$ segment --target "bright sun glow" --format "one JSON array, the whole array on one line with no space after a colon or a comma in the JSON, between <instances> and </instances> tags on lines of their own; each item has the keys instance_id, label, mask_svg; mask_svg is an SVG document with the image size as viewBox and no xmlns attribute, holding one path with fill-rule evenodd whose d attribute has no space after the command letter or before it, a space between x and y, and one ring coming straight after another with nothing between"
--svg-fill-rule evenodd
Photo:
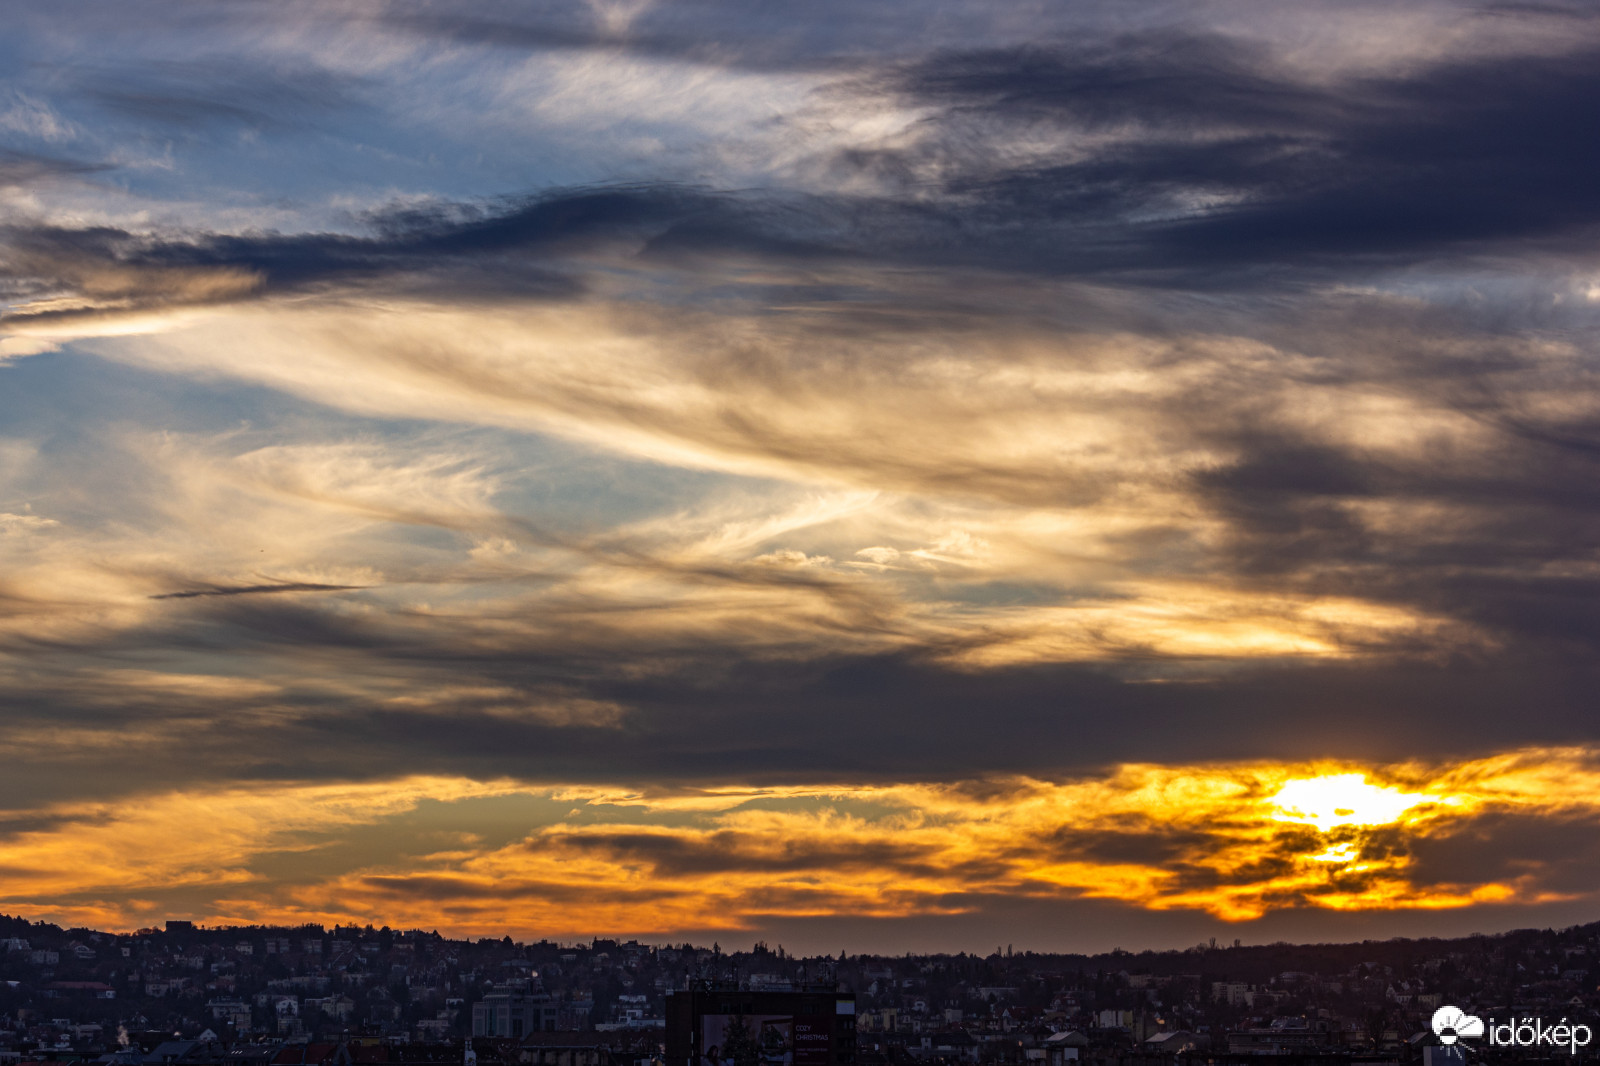
<instances>
[{"instance_id":1,"label":"bright sun glow","mask_svg":"<svg viewBox=\"0 0 1600 1066\"><path fill-rule=\"evenodd\" d=\"M1471 833L1477 816L1515 812L1525 825L1600 819L1600 750L1529 748L1474 760L1366 768L1348 763L1133 765L1059 781L1014 777L970 781L849 786L826 782L643 789L615 784L541 786L435 775L353 784L267 784L148 793L138 804L82 803L44 807L39 822L0 837L0 912L129 930L161 923L173 889L202 902L206 924L360 923L379 913L397 925L485 937L511 924L577 938L585 930L759 929L764 921L843 915L895 920L966 913L973 899L1092 899L1160 911L1196 911L1224 921L1251 921L1281 910L1426 911L1556 899L1572 869L1557 862L1524 864L1502 882L1496 869L1463 871L1445 882L1418 860L1415 843ZM474 835L473 820L487 810L520 828L506 838ZM287 849L305 857L298 881L284 881L275 865ZM1144 833L1155 862L1126 847L1132 833ZM149 676L126 670L116 676L124 687L150 682ZM773 874L799 857L811 864L799 875ZM354 828L354 842L332 841L327 834ZM379 853L365 849L367 840L393 841Z\"/></svg>"},{"instance_id":2,"label":"bright sun glow","mask_svg":"<svg viewBox=\"0 0 1600 1066\"><path fill-rule=\"evenodd\" d=\"M1391 824L1401 820L1405 813L1425 803L1439 802L1440 798L1422 793L1406 793L1396 788L1370 784L1362 773L1344 773L1288 781L1268 802L1274 807L1273 819L1312 825L1325 832L1338 826Z\"/></svg>"},{"instance_id":3,"label":"bright sun glow","mask_svg":"<svg viewBox=\"0 0 1600 1066\"><path fill-rule=\"evenodd\" d=\"M1351 841L1332 845L1322 853L1310 856L1313 861L1343 864L1353 863L1359 856L1359 846Z\"/></svg>"}]
</instances>

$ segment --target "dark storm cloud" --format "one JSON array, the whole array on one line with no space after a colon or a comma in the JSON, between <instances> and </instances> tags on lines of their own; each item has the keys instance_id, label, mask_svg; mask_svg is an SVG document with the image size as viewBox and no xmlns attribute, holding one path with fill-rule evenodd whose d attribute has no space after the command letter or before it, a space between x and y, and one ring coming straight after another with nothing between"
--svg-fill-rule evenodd
<instances>
[{"instance_id":1,"label":"dark storm cloud","mask_svg":"<svg viewBox=\"0 0 1600 1066\"><path fill-rule=\"evenodd\" d=\"M1201 283L1189 270L1276 265L1347 271L1447 254L1486 253L1502 243L1574 251L1600 215L1600 195L1586 178L1600 158L1590 130L1600 116L1600 65L1592 48L1553 57L1495 56L1449 61L1397 75L1340 78L1331 85L1298 79L1273 54L1229 39L1164 35L1083 47L1034 47L939 55L881 80L882 89L939 110L920 146L861 158L860 165L916 174L921 155L946 167L945 189L987 220L1065 224L1078 232L1077 249L1032 253L1042 269L1155 272L1179 283ZM1072 161L1014 164L1001 148L1007 136L1030 127L1107 138Z\"/></svg>"},{"instance_id":2,"label":"dark storm cloud","mask_svg":"<svg viewBox=\"0 0 1600 1066\"><path fill-rule=\"evenodd\" d=\"M1404 602L1480 623L1527 654L1551 653L1558 644L1576 650L1600 636L1596 579L1585 573L1540 573L1550 559L1567 557L1600 534L1600 496L1594 492L1595 460L1586 451L1543 440L1546 435L1591 431L1585 420L1554 417L1550 433L1506 432L1491 455L1473 464L1463 463L1446 448L1377 457L1303 438L1292 431L1244 436L1219 435L1239 459L1198 476L1196 487L1229 528L1227 555L1231 569L1259 581L1291 580L1325 592L1356 579L1365 595L1390 602ZM1375 529L1362 516L1362 508L1396 505L1437 509L1455 516L1451 524L1422 536L1397 536ZM1449 367L1439 367L1432 385L1412 385L1445 392L1453 388Z\"/></svg>"},{"instance_id":3,"label":"dark storm cloud","mask_svg":"<svg viewBox=\"0 0 1600 1066\"><path fill-rule=\"evenodd\" d=\"M1037 774L1086 769L1120 761L1345 755L1402 758L1418 751L1471 751L1496 744L1577 741L1589 735L1582 694L1592 672L1568 667L1564 676L1536 679L1505 668L1287 668L1253 671L1209 685L1128 685L1089 668L1059 667L964 677L933 667L866 661L818 663L807 669L769 665L718 671L714 690L701 670L685 663L683 676L629 684L589 682L583 692L631 708L619 730L568 729L459 710L447 717L347 705L338 716L309 720L276 741L288 751L300 747L294 734L385 738L375 759L422 759L435 768L474 765L484 770L603 779L623 769L648 779L777 781L959 778L975 765ZM1506 722L1507 706L1538 707L1537 721ZM499 679L515 678L523 669L475 664ZM1447 724L1455 730L1450 742L1435 739Z\"/></svg>"},{"instance_id":4,"label":"dark storm cloud","mask_svg":"<svg viewBox=\"0 0 1600 1066\"><path fill-rule=\"evenodd\" d=\"M694 639L634 642L558 622L520 639L476 639L461 626L419 628L402 615L345 614L305 601L243 596L202 601L205 611L142 630L106 635L98 648L30 640L35 674L9 683L2 698L8 733L21 737L40 727L130 730L140 735L137 778L176 759L197 780L381 778L399 771L558 781L797 782L962 779L976 768L1051 776L1123 762L1342 757L1404 760L1422 753L1442 758L1510 745L1582 743L1593 733L1589 695L1600 680L1587 658L1564 656L1237 666L1189 683L1139 684L1101 666L1060 665L964 672L908 657L810 657L805 661L758 661ZM272 676L311 650L343 680L331 690L310 679L284 682L280 691L229 696L230 715L213 719L213 695L59 676L49 664L95 658L134 663L156 654L223 656ZM123 755L67 744L35 753L10 781L25 792L84 789L89 779L60 773L64 766L100 766L99 787L116 789ZM600 721L549 713L579 700L623 709ZM1094 851L1129 846L1109 838L1065 843ZM463 678L492 691L458 693Z\"/></svg>"},{"instance_id":5,"label":"dark storm cloud","mask_svg":"<svg viewBox=\"0 0 1600 1066\"><path fill-rule=\"evenodd\" d=\"M1133 123L1146 132L1192 132L1199 127L1225 124L1281 134L1303 131L1307 117L1344 110L1336 100L1289 82L1267 46L1228 37L1166 34L1124 37L1078 46L1039 44L983 51L943 53L917 60L887 77L884 89L950 109L950 115L983 114L1005 122L1047 120L1088 129L1117 129Z\"/></svg>"}]
</instances>

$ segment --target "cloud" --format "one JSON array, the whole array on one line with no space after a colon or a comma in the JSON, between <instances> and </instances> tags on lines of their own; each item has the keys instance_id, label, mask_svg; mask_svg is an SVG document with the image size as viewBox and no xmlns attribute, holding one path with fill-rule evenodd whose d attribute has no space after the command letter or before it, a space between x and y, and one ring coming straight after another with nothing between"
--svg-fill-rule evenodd
<instances>
[{"instance_id":1,"label":"cloud","mask_svg":"<svg viewBox=\"0 0 1600 1066\"><path fill-rule=\"evenodd\" d=\"M307 119L360 105L360 85L355 80L311 65L273 67L242 62L232 56L228 60L146 61L133 70L81 68L66 72L73 84L74 94L123 119L169 129L199 128L214 124L239 125L257 129L304 123Z\"/></svg>"},{"instance_id":2,"label":"cloud","mask_svg":"<svg viewBox=\"0 0 1600 1066\"><path fill-rule=\"evenodd\" d=\"M584 290L580 262L605 242L632 242L655 264L735 255L791 266L844 263L973 270L1141 287L1247 290L1312 285L1453 258L1467 263L1510 253L1568 262L1583 254L1600 202L1576 176L1591 166L1583 116L1600 103L1591 34L1575 33L1565 51L1442 58L1389 73L1341 72L1317 80L1295 73L1262 42L1236 37L1167 31L1119 36L1086 44L943 52L861 75L834 90L856 102L923 113L910 143L838 148L834 172L869 171L881 178L878 195L725 192L659 181L551 191L500 205L395 209L374 216L369 235L240 233L186 236L12 225L7 238L46 278L142 306L140 276L167 299L172 276L257 278L256 295L317 284L426 276L477 292L569 298ZM294 93L325 99L291 78ZM128 278L108 293L103 277Z\"/></svg>"},{"instance_id":3,"label":"cloud","mask_svg":"<svg viewBox=\"0 0 1600 1066\"><path fill-rule=\"evenodd\" d=\"M1576 9L1347 8L1211 3L1185 13L1093 3L1062 12L941 4L908 32L903 11L829 8L837 18L704 3L450 11L433 4L218 9L158 37L140 31L164 6L103 8L128 44L115 70L37 12L17 31L41 59L3 89L0 369L0 747L26 754L0 788L16 810L89 811L181 768L199 796L240 791L315 808L313 789L404 780L509 782L518 795L593 787L716 804L719 784L851 794L834 815L773 791L774 816L697 807L690 825L549 815L490 846L444 841L410 866L363 861L206 903L215 917L393 908L484 924L509 889L564 902L622 871L594 922L696 928L713 899L747 929L867 912L883 923L1029 913L1037 900L1099 914L1099 884L1147 910L1284 923L1305 911L1574 906L1583 861L1553 873L1516 849L1480 878L1463 867L1470 840L1508 841L1526 817L1540 856L1580 837L1583 814L1497 801L1371 832L1273 820L1158 824L1131 807L1102 817L1111 766L1152 764L1260 798L1267 778L1201 764L1388 766L1397 788L1481 795L1394 765L1424 755L1460 766L1527 745L1592 745L1596 597L1594 190L1595 21ZM115 915L134 889L86 882L62 896ZM1002 802L1069 810L1049 826L1016 823Z\"/></svg>"},{"instance_id":4,"label":"cloud","mask_svg":"<svg viewBox=\"0 0 1600 1066\"><path fill-rule=\"evenodd\" d=\"M30 514L0 513L0 535L23 535L34 534L59 525L57 521Z\"/></svg>"},{"instance_id":5,"label":"cloud","mask_svg":"<svg viewBox=\"0 0 1600 1066\"><path fill-rule=\"evenodd\" d=\"M5 108L0 113L0 131L14 135L19 135L47 143L69 142L81 135L81 131L55 111L49 104L30 95L13 90L5 94Z\"/></svg>"},{"instance_id":6,"label":"cloud","mask_svg":"<svg viewBox=\"0 0 1600 1066\"><path fill-rule=\"evenodd\" d=\"M363 588L366 586L335 585L300 582L286 582L243 586L227 586L185 591L156 594L149 597L156 600L222 596L318 591L349 591Z\"/></svg>"},{"instance_id":7,"label":"cloud","mask_svg":"<svg viewBox=\"0 0 1600 1066\"><path fill-rule=\"evenodd\" d=\"M378 914L470 935L500 928L671 934L683 929L758 930L771 920L846 914L890 920L976 912L1014 900L1116 900L1122 907L1203 912L1229 922L1248 922L1280 910L1425 911L1518 900L1531 904L1591 897L1592 807L1569 783L1594 775L1592 752L1530 749L1472 761L1358 769L1347 764L1130 765L1071 780L996 778L936 784L656 791L539 787L415 777L366 785L266 787L158 794L135 806L57 806L8 828L0 863L35 873L11 882L5 904L29 914L92 913L120 928L181 896L201 919L350 921ZM1304 825L1287 796L1325 785L1357 808L1355 816L1324 827ZM158 849L148 863L121 863L121 850L163 835L203 804L208 828L185 849ZM487 804L530 820L521 834L489 842L459 830L487 811ZM1488 863L1452 867L1440 859L1464 837L1497 852ZM1378 810L1359 795L1405 790L1404 807ZM1509 850L1496 845L1512 822L1533 832ZM413 841L383 856L362 841L404 839ZM298 855L292 879L274 873L287 855ZM67 849L80 858L69 865L49 860Z\"/></svg>"},{"instance_id":8,"label":"cloud","mask_svg":"<svg viewBox=\"0 0 1600 1066\"><path fill-rule=\"evenodd\" d=\"M72 176L92 173L108 169L106 165L8 150L2 150L0 154L0 188L31 185Z\"/></svg>"},{"instance_id":9,"label":"cloud","mask_svg":"<svg viewBox=\"0 0 1600 1066\"><path fill-rule=\"evenodd\" d=\"M640 309L608 302L577 308L311 302L209 311L156 333L97 341L100 373L134 373L144 396L199 379L230 395L241 380L273 386L251 428L85 439L82 502L34 511L59 523L7 577L19 619L4 635L14 658L12 735L43 767L100 763L97 735L116 722L149 761L178 758L180 737L218 779L418 772L594 776L621 765L641 776L704 781L736 763L763 781L863 773L952 775L964 764L1036 772L1152 754L1296 751L1391 757L1447 726L1458 752L1512 741L1507 702L1536 704L1532 739L1557 743L1584 737L1585 638L1584 498L1571 490L1582 457L1504 439L1454 389L1453 367L1485 366L1501 395L1559 426L1583 423L1583 363L1574 347L1436 331L1432 313L1364 299L1298 339L1105 333L854 330L835 348L824 311L758 316ZM195 728L203 701L149 702L91 680L104 657L131 655L161 669L288 682L222 728ZM262 573L293 584L366 587L360 597L243 596L150 600L172 590L260 586ZM7 488L15 496L59 490L57 478ZM1359 336L1360 359L1329 350ZM849 752L827 739L839 730L857 738ZM500 696L465 695L467 678Z\"/></svg>"},{"instance_id":10,"label":"cloud","mask_svg":"<svg viewBox=\"0 0 1600 1066\"><path fill-rule=\"evenodd\" d=\"M933 111L914 146L851 153L844 163L871 168L887 180L932 183L964 209L975 231L1003 234L1007 259L1015 267L1202 288L1261 285L1260 266L1275 263L1274 279L1319 279L1449 255L1491 254L1496 247L1574 254L1595 221L1596 203L1573 183L1588 143L1578 133L1584 111L1600 99L1593 77L1592 35L1579 32L1565 52L1530 60L1504 54L1450 58L1386 74L1348 73L1314 79L1295 74L1261 41L1166 31L1087 43L941 53L876 78L883 91ZM983 255L981 236L968 254Z\"/></svg>"}]
</instances>

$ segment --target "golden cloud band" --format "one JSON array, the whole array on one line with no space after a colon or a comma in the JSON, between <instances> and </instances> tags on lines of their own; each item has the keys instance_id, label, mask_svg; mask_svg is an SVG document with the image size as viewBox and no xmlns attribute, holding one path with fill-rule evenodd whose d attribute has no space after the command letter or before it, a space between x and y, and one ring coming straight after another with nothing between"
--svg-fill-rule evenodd
<instances>
[{"instance_id":1,"label":"golden cloud band","mask_svg":"<svg viewBox=\"0 0 1600 1066\"><path fill-rule=\"evenodd\" d=\"M8 871L0 910L71 923L133 929L181 908L210 924L382 921L486 936L510 928L541 934L755 928L772 917L953 915L995 899L1099 899L1157 911L1190 910L1237 922L1285 909L1427 910L1579 898L1558 860L1481 862L1485 840L1495 833L1566 831L1589 843L1600 806L1600 756L1588 749L1526 749L1461 762L1358 767L1347 764L1123 765L1101 775L1054 782L1025 778L880 786L629 790L415 777L382 783L171 791L117 804L62 806L40 814L46 826L14 833L0 842L0 867ZM1453 849L1479 856L1467 877L1440 855ZM494 839L482 830L488 815L509 828Z\"/></svg>"}]
</instances>

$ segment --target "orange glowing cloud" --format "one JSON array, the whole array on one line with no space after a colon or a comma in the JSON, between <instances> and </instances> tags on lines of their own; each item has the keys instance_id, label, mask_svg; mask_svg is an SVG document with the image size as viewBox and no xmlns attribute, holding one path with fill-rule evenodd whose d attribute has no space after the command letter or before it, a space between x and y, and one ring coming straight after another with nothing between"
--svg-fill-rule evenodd
<instances>
[{"instance_id":1,"label":"orange glowing cloud","mask_svg":"<svg viewBox=\"0 0 1600 1066\"><path fill-rule=\"evenodd\" d=\"M178 906L211 922L366 921L486 934L506 928L553 932L752 928L770 917L899 917L958 913L994 898L1107 899L1150 910L1191 910L1238 922L1283 909L1424 910L1572 898L1555 874L1563 856L1460 879L1437 876L1425 851L1481 830L1487 819L1591 820L1600 807L1600 767L1587 749L1521 751L1453 764L1356 767L1348 764L1128 765L1102 776L1055 782L1015 777L939 785L690 789L656 793L421 777L373 785L301 786L169 793L126 804L65 807L43 813L47 824L0 842L6 911L120 927L140 926ZM480 803L498 804L515 830L490 840L471 828Z\"/></svg>"}]
</instances>

